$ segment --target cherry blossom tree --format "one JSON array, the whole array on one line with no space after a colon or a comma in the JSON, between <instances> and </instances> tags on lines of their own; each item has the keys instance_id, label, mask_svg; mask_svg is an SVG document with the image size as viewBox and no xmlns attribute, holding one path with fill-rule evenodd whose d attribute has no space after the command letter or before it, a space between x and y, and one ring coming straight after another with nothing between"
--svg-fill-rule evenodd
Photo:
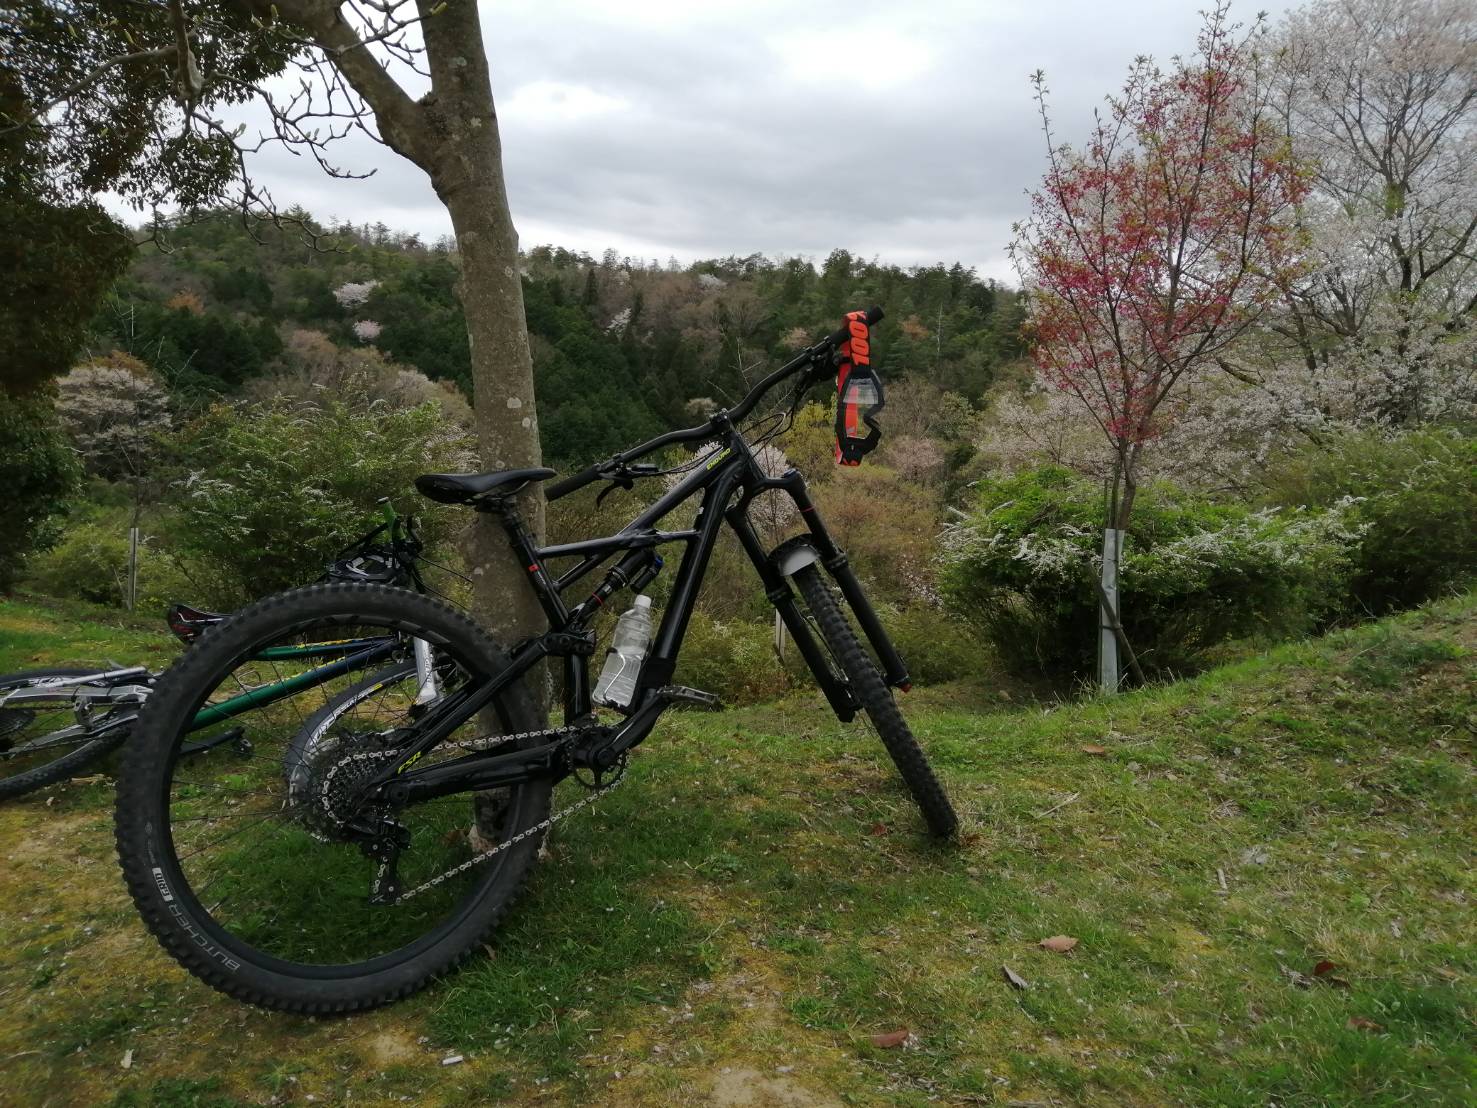
<instances>
[{"instance_id":1,"label":"cherry blossom tree","mask_svg":"<svg viewBox=\"0 0 1477 1108\"><path fill-rule=\"evenodd\" d=\"M1033 78L1049 150L1049 168L1039 189L1031 194L1031 215L1017 226L1012 256L1031 295L1030 320L1037 369L1047 381L1076 398L1090 414L1111 447L1122 489L1112 527L1122 531L1130 521L1144 448L1163 428L1173 393L1221 358L1298 276L1301 238L1294 216L1309 185L1271 108L1270 81L1255 47L1261 23L1248 32L1229 21L1225 3L1207 14L1194 54L1162 69L1146 58L1137 59L1119 96L1109 98L1082 150L1056 144L1043 75Z\"/></svg>"},{"instance_id":2,"label":"cherry blossom tree","mask_svg":"<svg viewBox=\"0 0 1477 1108\"><path fill-rule=\"evenodd\" d=\"M1340 420L1352 405L1360 422L1398 425L1471 416L1477 407L1477 20L1471 0L1319 0L1289 15L1278 31L1276 82L1279 109L1297 155L1314 168L1313 188L1301 211L1317 265L1288 291L1286 315L1278 329L1304 370L1289 380L1262 380L1275 391L1294 391L1312 415Z\"/></svg>"},{"instance_id":3,"label":"cherry blossom tree","mask_svg":"<svg viewBox=\"0 0 1477 1108\"><path fill-rule=\"evenodd\" d=\"M125 363L132 360L123 355L115 366L107 359L77 367L58 380L56 406L62 424L89 473L111 480L138 485L150 474L160 452L160 437L172 428L168 394L147 371L140 372Z\"/></svg>"}]
</instances>

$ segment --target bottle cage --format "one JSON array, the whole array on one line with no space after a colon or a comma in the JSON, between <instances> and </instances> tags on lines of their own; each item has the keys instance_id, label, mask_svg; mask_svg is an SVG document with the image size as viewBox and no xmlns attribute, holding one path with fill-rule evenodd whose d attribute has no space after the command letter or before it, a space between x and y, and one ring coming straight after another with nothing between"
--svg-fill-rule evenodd
<instances>
[{"instance_id":1,"label":"bottle cage","mask_svg":"<svg viewBox=\"0 0 1477 1108\"><path fill-rule=\"evenodd\" d=\"M882 382L870 365L869 329L864 311L852 311L845 317L849 338L837 349L837 406L835 422L835 454L837 463L843 466L858 466L865 455L874 450L880 441L881 431L874 417L884 406Z\"/></svg>"}]
</instances>

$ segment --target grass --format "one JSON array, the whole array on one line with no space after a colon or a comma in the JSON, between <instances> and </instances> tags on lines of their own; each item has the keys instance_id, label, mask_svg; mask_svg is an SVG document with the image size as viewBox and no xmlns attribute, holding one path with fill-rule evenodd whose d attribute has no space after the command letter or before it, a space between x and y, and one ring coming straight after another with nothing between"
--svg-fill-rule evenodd
<instances>
[{"instance_id":1,"label":"grass","mask_svg":"<svg viewBox=\"0 0 1477 1108\"><path fill-rule=\"evenodd\" d=\"M984 691L958 686L915 692L904 704L967 821L959 846L934 846L873 738L837 724L807 697L736 712L669 716L615 794L561 826L532 886L486 954L431 990L392 1009L337 1021L298 1020L241 1007L196 983L159 952L125 902L110 849L107 782L72 783L0 808L11 863L0 875L0 1102L212 1106L283 1103L564 1104L1467 1104L1477 1096L1472 755L1477 733L1477 594L1391 620L1283 648L1176 685L1078 705L980 711ZM167 657L162 628L75 606L29 600L0 605L0 669L100 655L126 661ZM902 1048L872 1046L871 1035L907 1028ZM1037 946L1052 934L1080 940L1064 955ZM1010 986L1005 964L1030 987Z\"/></svg>"}]
</instances>

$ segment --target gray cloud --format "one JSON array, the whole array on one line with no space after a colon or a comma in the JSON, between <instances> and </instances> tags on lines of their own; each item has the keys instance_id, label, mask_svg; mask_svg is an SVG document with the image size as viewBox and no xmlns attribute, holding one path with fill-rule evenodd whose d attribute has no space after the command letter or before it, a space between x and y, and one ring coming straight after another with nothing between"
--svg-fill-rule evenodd
<instances>
[{"instance_id":1,"label":"gray cloud","mask_svg":"<svg viewBox=\"0 0 1477 1108\"><path fill-rule=\"evenodd\" d=\"M1199 22L1195 0L922 2L908 9L885 3L682 3L653 0L624 5L553 0L482 3L502 132L510 195L522 241L667 259L757 252L823 256L836 246L906 264L961 260L994 277L1009 278L1004 246L1043 167L1044 149L1027 78L1037 67L1047 70L1059 135L1081 138L1104 94L1117 88L1133 55L1190 52ZM378 172L362 183L328 180L310 161L277 153L260 156L255 171L282 202L297 202L314 211L439 236L450 228L422 173L385 149L363 140L340 149L345 164ZM1262 4L1279 15L1288 2Z\"/></svg>"}]
</instances>

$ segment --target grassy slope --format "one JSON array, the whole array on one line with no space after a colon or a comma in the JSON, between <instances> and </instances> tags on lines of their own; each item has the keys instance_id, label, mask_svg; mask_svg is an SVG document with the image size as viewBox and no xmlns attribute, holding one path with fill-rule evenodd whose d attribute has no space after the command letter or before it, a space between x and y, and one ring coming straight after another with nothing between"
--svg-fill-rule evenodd
<instances>
[{"instance_id":1,"label":"grassy slope","mask_svg":"<svg viewBox=\"0 0 1477 1108\"><path fill-rule=\"evenodd\" d=\"M871 736L838 726L807 700L713 716L686 714L661 727L621 790L559 831L539 878L488 956L412 1002L355 1019L312 1023L245 1009L194 983L160 954L125 903L112 860L106 783L74 784L0 809L0 836L13 860L0 876L0 1102L195 1105L301 1102L472 1104L503 1096L520 1103L1064 1104L1471 1103L1476 1079L1472 749L1477 736L1477 594L1404 617L1276 652L1170 688L1067 708L979 714L965 689L920 691L907 704L968 822L961 848L932 847ZM0 664L23 665L82 655L148 658L144 626L74 608L0 604ZM876 1049L867 1036L906 1027L916 1036L903 1049ZM1060 933L1081 939L1068 955L1039 950L1036 941ZM1324 958L1342 984L1307 978ZM1016 991L1000 975L1007 962L1031 987Z\"/></svg>"}]
</instances>

